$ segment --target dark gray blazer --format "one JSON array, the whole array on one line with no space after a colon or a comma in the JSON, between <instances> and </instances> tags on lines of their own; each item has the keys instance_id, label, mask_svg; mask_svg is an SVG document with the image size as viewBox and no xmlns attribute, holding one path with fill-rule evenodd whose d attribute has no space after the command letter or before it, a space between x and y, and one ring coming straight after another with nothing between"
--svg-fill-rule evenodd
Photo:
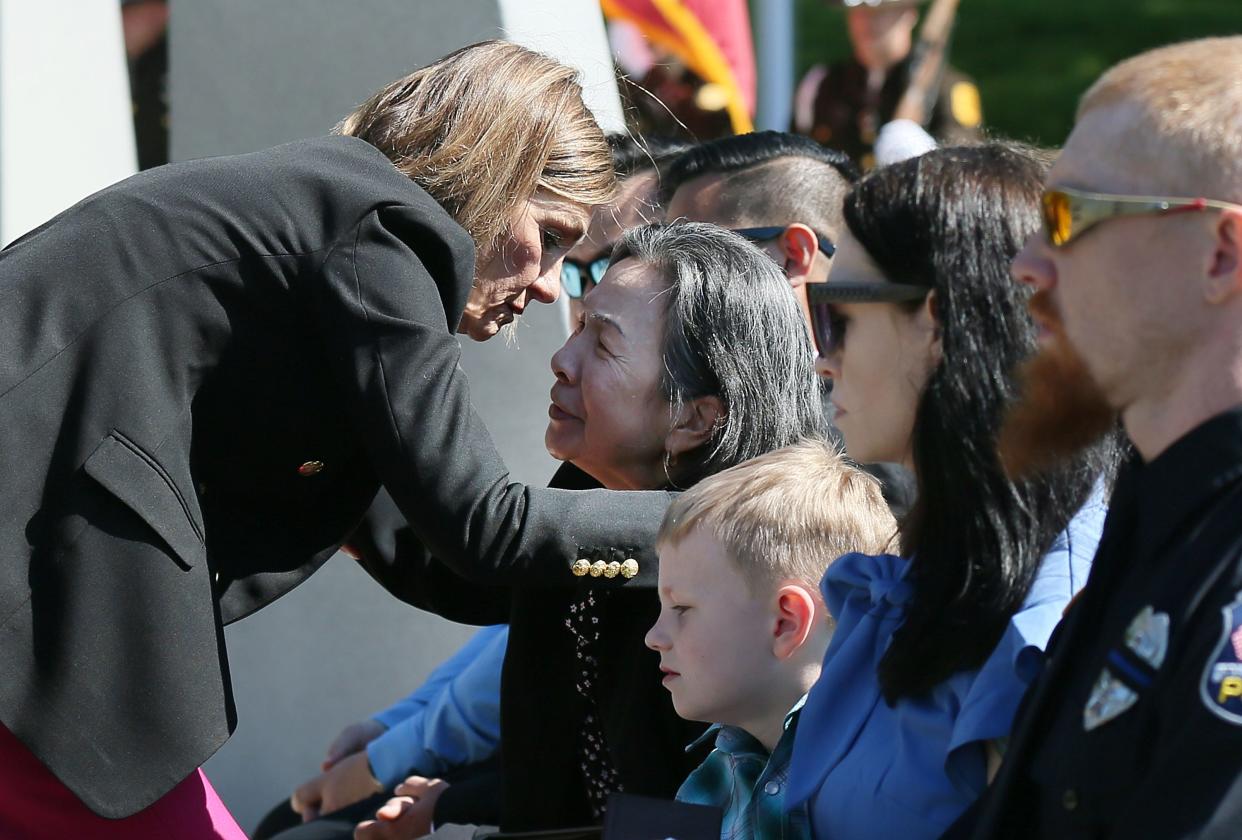
<instances>
[{"instance_id":1,"label":"dark gray blazer","mask_svg":"<svg viewBox=\"0 0 1242 840\"><path fill-rule=\"evenodd\" d=\"M475 581L576 582L569 569L576 557L617 547L639 560L640 576L599 585L651 584L656 570L652 544L667 494L556 491L514 485L471 405L454 334L473 277L473 241L437 204L368 143L331 136L247 155L177 164L142 173L87 199L0 252L0 720L95 812L108 818L130 815L161 796L218 750L236 724L222 629L302 582L334 552L384 485L429 550Z\"/></svg>"}]
</instances>

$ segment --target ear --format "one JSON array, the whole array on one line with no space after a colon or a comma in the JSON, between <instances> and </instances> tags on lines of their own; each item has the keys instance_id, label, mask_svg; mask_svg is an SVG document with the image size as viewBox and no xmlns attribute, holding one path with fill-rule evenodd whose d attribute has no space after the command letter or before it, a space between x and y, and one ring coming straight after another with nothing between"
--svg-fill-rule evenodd
<instances>
[{"instance_id":1,"label":"ear","mask_svg":"<svg viewBox=\"0 0 1242 840\"><path fill-rule=\"evenodd\" d=\"M787 660L797 652L812 634L818 614L816 597L805 584L790 582L784 584L777 590L774 603L776 620L773 635L773 654L780 660Z\"/></svg>"},{"instance_id":2,"label":"ear","mask_svg":"<svg viewBox=\"0 0 1242 840\"><path fill-rule=\"evenodd\" d=\"M806 283L813 266L818 249L818 238L812 229L802 223L795 223L786 227L778 240L783 256L784 270L793 288Z\"/></svg>"},{"instance_id":3,"label":"ear","mask_svg":"<svg viewBox=\"0 0 1242 840\"><path fill-rule=\"evenodd\" d=\"M1215 246L1208 272L1208 282L1205 288L1205 300L1210 304L1220 304L1242 290L1242 211L1226 211L1221 213L1215 227Z\"/></svg>"},{"instance_id":4,"label":"ear","mask_svg":"<svg viewBox=\"0 0 1242 840\"><path fill-rule=\"evenodd\" d=\"M694 450L708 441L715 426L724 420L727 413L722 401L714 395L706 395L692 400L683 405L678 417L674 421L665 439L665 452L672 458Z\"/></svg>"},{"instance_id":5,"label":"ear","mask_svg":"<svg viewBox=\"0 0 1242 840\"><path fill-rule=\"evenodd\" d=\"M928 340L929 357L933 368L938 366L943 358L943 351L941 321L939 315L939 302L936 293L933 289L926 297L915 316L923 328Z\"/></svg>"}]
</instances>

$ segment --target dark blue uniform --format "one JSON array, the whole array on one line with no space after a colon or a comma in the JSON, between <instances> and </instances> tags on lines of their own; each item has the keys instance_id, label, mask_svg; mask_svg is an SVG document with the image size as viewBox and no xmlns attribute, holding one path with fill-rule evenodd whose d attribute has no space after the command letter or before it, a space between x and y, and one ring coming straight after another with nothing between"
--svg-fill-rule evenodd
<instances>
[{"instance_id":1,"label":"dark blue uniform","mask_svg":"<svg viewBox=\"0 0 1242 840\"><path fill-rule=\"evenodd\" d=\"M1090 581L1051 643L1049 664L1020 712L1001 773L979 809L973 837L1125 838L1242 837L1242 574L1242 406L1209 420L1175 443L1149 464L1131 463L1120 475Z\"/></svg>"}]
</instances>

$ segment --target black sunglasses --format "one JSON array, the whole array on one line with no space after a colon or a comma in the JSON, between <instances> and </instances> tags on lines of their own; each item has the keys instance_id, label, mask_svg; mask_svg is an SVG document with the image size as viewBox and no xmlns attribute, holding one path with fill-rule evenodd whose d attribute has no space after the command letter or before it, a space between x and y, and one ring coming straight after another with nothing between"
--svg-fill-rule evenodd
<instances>
[{"instance_id":1,"label":"black sunglasses","mask_svg":"<svg viewBox=\"0 0 1242 840\"><path fill-rule=\"evenodd\" d=\"M876 302L889 303L921 300L929 294L931 288L918 285L883 282L828 282L806 284L811 319L812 333L820 357L826 357L840 350L844 340L845 322L833 309L833 303L867 303Z\"/></svg>"},{"instance_id":2,"label":"black sunglasses","mask_svg":"<svg viewBox=\"0 0 1242 840\"><path fill-rule=\"evenodd\" d=\"M766 226L760 227L731 229L733 232L754 243L766 242L777 238L783 234L786 229L786 226ZM830 258L835 254L836 246L826 235L818 231L813 231L818 241L818 250Z\"/></svg>"}]
</instances>

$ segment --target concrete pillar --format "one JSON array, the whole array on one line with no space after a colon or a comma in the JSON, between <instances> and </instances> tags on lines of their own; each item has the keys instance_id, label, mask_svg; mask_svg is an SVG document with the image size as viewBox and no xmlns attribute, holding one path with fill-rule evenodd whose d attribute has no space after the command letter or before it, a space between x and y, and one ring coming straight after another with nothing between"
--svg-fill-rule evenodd
<instances>
[{"instance_id":1,"label":"concrete pillar","mask_svg":"<svg viewBox=\"0 0 1242 840\"><path fill-rule=\"evenodd\" d=\"M0 244L5 244L97 190L137 171L127 70L117 0L0 0Z\"/></svg>"}]
</instances>

